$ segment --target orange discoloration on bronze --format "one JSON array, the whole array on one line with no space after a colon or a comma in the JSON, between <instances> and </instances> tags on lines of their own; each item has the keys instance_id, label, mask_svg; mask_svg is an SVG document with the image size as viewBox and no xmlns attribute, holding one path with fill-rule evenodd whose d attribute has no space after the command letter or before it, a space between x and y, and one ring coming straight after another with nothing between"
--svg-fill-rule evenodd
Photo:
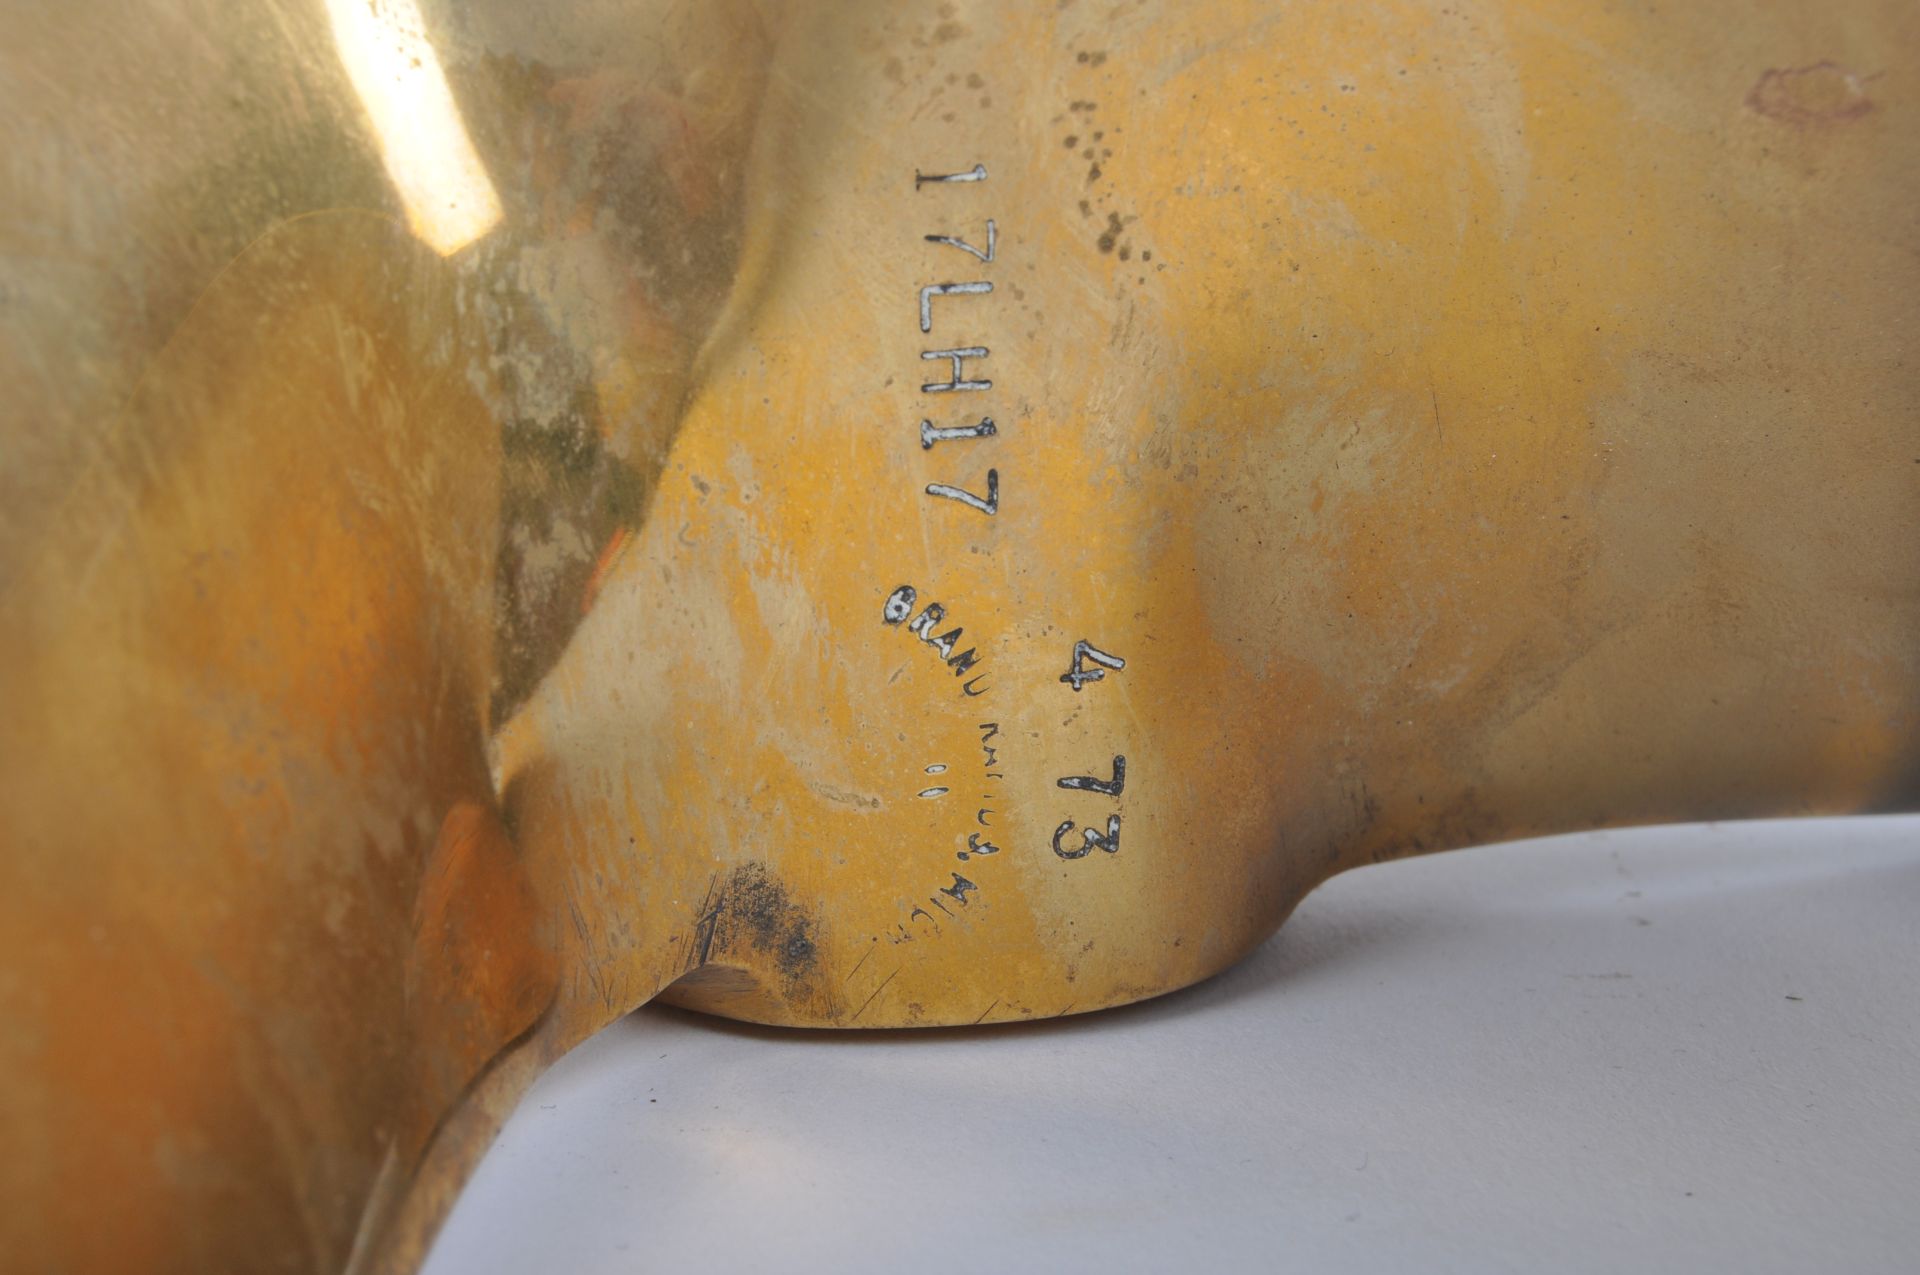
<instances>
[{"instance_id":1,"label":"orange discoloration on bronze","mask_svg":"<svg viewBox=\"0 0 1920 1275\"><path fill-rule=\"evenodd\" d=\"M363 1200L385 1154L404 1155L411 1024L400 990L414 891L443 808L459 799L490 800L483 757L491 498L498 453L458 365L427 353L460 333L437 264L385 218L349 213L287 226L229 268L176 334L69 508L85 516L20 564L9 597L25 620L0 638L8 721L0 739L0 801L9 861L6 1016L9 1121L44 1157L9 1161L8 1251L33 1264L102 1269L231 1268L273 1253L343 1262L357 1219L332 1201ZM111 1228L78 1225L83 1202L105 1183L127 1199ZM74 1227L13 1227L38 1216L73 1218ZM63 1234L85 1249L45 1248Z\"/></svg>"},{"instance_id":2,"label":"orange discoloration on bronze","mask_svg":"<svg viewBox=\"0 0 1920 1275\"><path fill-rule=\"evenodd\" d=\"M630 527L621 527L615 531L601 551L585 586L580 604L583 615L591 611L608 571L626 549L634 536Z\"/></svg>"},{"instance_id":3,"label":"orange discoloration on bronze","mask_svg":"<svg viewBox=\"0 0 1920 1275\"><path fill-rule=\"evenodd\" d=\"M1570 0L1093 6L641 4L541 12L476 5L429 16L506 217L489 237L443 260L372 209L390 198L324 34L289 6L284 29L166 27L167 72L58 9L10 42L0 101L56 142L62 176L6 195L5 261L43 272L0 288L1 359L22 400L0 472L0 864L0 1111L18 1151L0 1169L0 1250L50 1268L408 1270L502 1112L545 1062L652 996L761 1022L852 1028L1005 1021L1114 1006L1203 979L1243 954L1328 874L1377 859L1529 833L1656 819L1911 806L1920 794L1920 538L1914 537L1914 103L1882 66L1920 47L1920 16L1898 0L1620 10ZM921 394L947 368L923 351L979 344L990 393ZM1124 817L1120 851L1060 858L1052 834ZM1078 692L1060 680L1079 638L1126 659ZM918 629L881 608L902 584L945 616ZM924 446L919 430L988 417L996 433ZM1001 497L991 517L926 487L982 490L991 468ZM917 289L940 279L994 287L939 299L922 331ZM1060 785L1127 757L1124 794ZM992 263L926 236L980 244L992 218ZM178 143L136 102L168 100ZM916 184L981 164L985 182Z\"/></svg>"},{"instance_id":4,"label":"orange discoloration on bronze","mask_svg":"<svg viewBox=\"0 0 1920 1275\"><path fill-rule=\"evenodd\" d=\"M406 965L408 1012L415 1031L411 1051L418 1070L417 1109L422 1119L435 1123L457 1094L508 1044L530 1029L554 998L559 976L550 916L544 908L493 808L470 800L456 805L447 813L418 889L413 939Z\"/></svg>"}]
</instances>

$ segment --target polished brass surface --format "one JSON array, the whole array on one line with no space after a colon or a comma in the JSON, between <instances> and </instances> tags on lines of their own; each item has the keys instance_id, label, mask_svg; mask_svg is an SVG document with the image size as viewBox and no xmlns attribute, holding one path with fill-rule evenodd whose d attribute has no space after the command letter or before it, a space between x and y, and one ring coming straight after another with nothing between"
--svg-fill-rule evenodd
<instances>
[{"instance_id":1,"label":"polished brass surface","mask_svg":"<svg viewBox=\"0 0 1920 1275\"><path fill-rule=\"evenodd\" d=\"M1898 68L1920 52L1920 10L1901 0L1619 8L1567 0L984 4L163 0L137 15L99 3L17 6L0 59L0 366L9 400L0 435L0 1265L18 1270L410 1270L497 1121L542 1065L651 997L759 1021L848 1028L993 1022L1088 1011L1187 986L1241 957L1328 875L1383 858L1521 835L1649 820L1913 807L1920 792L1920 389L1911 354L1920 308L1920 108Z\"/></svg>"}]
</instances>

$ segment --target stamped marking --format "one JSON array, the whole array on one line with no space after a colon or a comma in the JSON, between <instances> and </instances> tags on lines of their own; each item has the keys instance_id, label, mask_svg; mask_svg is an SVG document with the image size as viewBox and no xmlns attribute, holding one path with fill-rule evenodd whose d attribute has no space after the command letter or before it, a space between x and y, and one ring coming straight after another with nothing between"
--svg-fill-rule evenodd
<instances>
[{"instance_id":1,"label":"stamped marking","mask_svg":"<svg viewBox=\"0 0 1920 1275\"><path fill-rule=\"evenodd\" d=\"M1057 785L1063 789L1086 791L1117 797L1123 793L1126 770L1126 757L1116 754L1112 762L1112 780L1105 781L1089 776L1074 776L1058 778Z\"/></svg>"},{"instance_id":2,"label":"stamped marking","mask_svg":"<svg viewBox=\"0 0 1920 1275\"><path fill-rule=\"evenodd\" d=\"M970 673L975 674L962 685L963 694L974 698L985 693L984 672L974 673L983 659L974 646L956 652L965 630L959 626L940 632L934 632L946 619L946 607L940 602L929 603L910 622L906 621L919 599L914 586L902 584L889 594L882 607L882 623L892 628L906 623L906 630L935 651L939 659L951 669L956 677L967 678Z\"/></svg>"},{"instance_id":3,"label":"stamped marking","mask_svg":"<svg viewBox=\"0 0 1920 1275\"><path fill-rule=\"evenodd\" d=\"M926 393L963 392L977 392L992 389L992 380L970 378L964 375L964 359L983 359L990 356L990 350L982 345L923 351L920 357L925 360L951 359L952 375L947 382L922 383L921 390Z\"/></svg>"},{"instance_id":4,"label":"stamped marking","mask_svg":"<svg viewBox=\"0 0 1920 1275\"><path fill-rule=\"evenodd\" d=\"M1063 848L1062 841L1076 828L1073 820L1063 821L1055 830L1052 840L1053 852L1062 859L1073 860L1083 858L1097 848L1109 854L1117 854L1120 848L1121 819L1118 814L1108 816L1106 834L1102 834L1092 827L1081 829L1084 840L1078 848Z\"/></svg>"},{"instance_id":5,"label":"stamped marking","mask_svg":"<svg viewBox=\"0 0 1920 1275\"><path fill-rule=\"evenodd\" d=\"M1059 678L1060 682L1069 683L1075 692L1081 691L1085 683L1104 680L1106 670L1120 671L1126 667L1126 660L1103 651L1083 639L1075 642L1068 671ZM1091 661L1096 667L1086 668L1082 660Z\"/></svg>"},{"instance_id":6,"label":"stamped marking","mask_svg":"<svg viewBox=\"0 0 1920 1275\"><path fill-rule=\"evenodd\" d=\"M991 294L994 285L989 281L971 281L935 284L922 287L919 292L919 311L920 329L923 333L932 332L932 300L938 296Z\"/></svg>"},{"instance_id":7,"label":"stamped marking","mask_svg":"<svg viewBox=\"0 0 1920 1275\"><path fill-rule=\"evenodd\" d=\"M971 170L962 173L946 174L923 174L916 170L914 178L916 191L923 185L931 183L955 183L978 182L986 180L988 175L984 164L976 163Z\"/></svg>"},{"instance_id":8,"label":"stamped marking","mask_svg":"<svg viewBox=\"0 0 1920 1275\"><path fill-rule=\"evenodd\" d=\"M989 516L996 515L999 504L999 485L998 470L990 468L986 476L987 495L984 499L965 490L948 484L937 483L928 485L925 490L928 495L956 500Z\"/></svg>"},{"instance_id":9,"label":"stamped marking","mask_svg":"<svg viewBox=\"0 0 1920 1275\"><path fill-rule=\"evenodd\" d=\"M996 436L998 430L991 417L982 417L979 423L973 426L938 428L934 427L930 420L923 419L920 424L920 437L923 450L931 450L936 442Z\"/></svg>"},{"instance_id":10,"label":"stamped marking","mask_svg":"<svg viewBox=\"0 0 1920 1275\"><path fill-rule=\"evenodd\" d=\"M956 858L963 862L977 856L982 857L1000 853L1000 848L992 843L986 841L977 833L968 833L967 838L967 849L956 852Z\"/></svg>"},{"instance_id":11,"label":"stamped marking","mask_svg":"<svg viewBox=\"0 0 1920 1275\"><path fill-rule=\"evenodd\" d=\"M993 263L996 246L996 225L994 219L990 218L986 222L986 247L984 252L965 241L956 237L936 234L928 234L923 237L927 242L950 246L968 253L985 263Z\"/></svg>"}]
</instances>

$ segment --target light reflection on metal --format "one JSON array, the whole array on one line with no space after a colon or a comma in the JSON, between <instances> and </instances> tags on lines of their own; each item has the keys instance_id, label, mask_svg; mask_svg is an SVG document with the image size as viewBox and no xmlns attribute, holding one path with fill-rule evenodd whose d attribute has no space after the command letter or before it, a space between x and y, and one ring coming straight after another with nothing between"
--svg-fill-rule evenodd
<instances>
[{"instance_id":1,"label":"light reflection on metal","mask_svg":"<svg viewBox=\"0 0 1920 1275\"><path fill-rule=\"evenodd\" d=\"M498 196L466 131L415 0L326 0L337 49L353 86L372 123L388 173L403 199L412 231L441 255L450 255L487 233L503 216Z\"/></svg>"}]
</instances>

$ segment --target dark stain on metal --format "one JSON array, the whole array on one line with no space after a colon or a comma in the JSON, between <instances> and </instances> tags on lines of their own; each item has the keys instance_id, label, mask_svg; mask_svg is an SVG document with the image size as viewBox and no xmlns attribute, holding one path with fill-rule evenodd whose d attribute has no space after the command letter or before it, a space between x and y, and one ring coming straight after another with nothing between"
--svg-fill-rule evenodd
<instances>
[{"instance_id":1,"label":"dark stain on metal","mask_svg":"<svg viewBox=\"0 0 1920 1275\"><path fill-rule=\"evenodd\" d=\"M819 959L814 920L805 909L795 904L783 884L760 863L741 864L730 873L711 910L702 920L697 940L699 964L705 965L712 956L741 958L748 950L770 959L785 978L799 983L815 974Z\"/></svg>"}]
</instances>

